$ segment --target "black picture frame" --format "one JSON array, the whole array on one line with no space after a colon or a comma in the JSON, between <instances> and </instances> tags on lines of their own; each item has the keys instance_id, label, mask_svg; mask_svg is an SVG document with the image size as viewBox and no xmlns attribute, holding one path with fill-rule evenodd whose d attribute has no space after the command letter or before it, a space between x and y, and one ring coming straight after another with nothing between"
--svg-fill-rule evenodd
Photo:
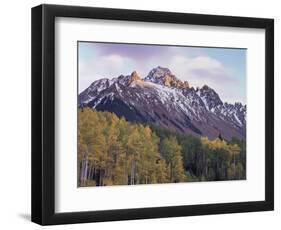
<instances>
[{"instance_id":1,"label":"black picture frame","mask_svg":"<svg viewBox=\"0 0 281 230\"><path fill-rule=\"evenodd\" d=\"M41 5L32 8L32 210L32 221L42 225L65 224L91 222L124 220L150 218L156 218L213 214L260 211L274 210L274 204L274 20L270 19L192 14L180 13L145 11L119 9L84 7L55 5ZM265 143L265 200L263 201L212 204L164 207L95 211L64 213L55 213L55 45L55 17L63 17L116 20L162 23L185 24L219 26L265 29L265 81L266 103L265 108L266 112Z\"/></svg>"}]
</instances>

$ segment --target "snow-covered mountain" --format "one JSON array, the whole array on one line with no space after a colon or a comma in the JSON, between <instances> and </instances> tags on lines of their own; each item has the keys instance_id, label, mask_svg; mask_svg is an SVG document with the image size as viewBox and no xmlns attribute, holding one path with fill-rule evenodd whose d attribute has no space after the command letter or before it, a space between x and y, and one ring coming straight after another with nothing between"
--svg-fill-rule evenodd
<instances>
[{"instance_id":1,"label":"snow-covered mountain","mask_svg":"<svg viewBox=\"0 0 281 230\"><path fill-rule=\"evenodd\" d=\"M129 121L135 122L152 123L167 128L185 133L189 133L198 136L207 136L212 139L217 138L220 133L223 138L228 139L235 137L242 139L246 139L246 106L239 103L231 104L222 102L218 94L211 88L205 85L201 88L195 89L189 86L189 82L183 82L174 76L169 69L158 66L150 71L148 75L142 79L135 70L131 75L126 76L122 75L116 78L110 79L105 78L95 81L86 89L80 94L78 99L79 107L89 107L94 108L100 111L106 111L113 112L120 117L124 117Z\"/></svg>"}]
</instances>

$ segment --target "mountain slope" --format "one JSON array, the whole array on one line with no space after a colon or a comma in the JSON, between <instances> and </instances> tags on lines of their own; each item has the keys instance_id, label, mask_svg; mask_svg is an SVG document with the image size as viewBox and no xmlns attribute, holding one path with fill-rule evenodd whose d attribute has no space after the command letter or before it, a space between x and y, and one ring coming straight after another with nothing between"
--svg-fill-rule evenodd
<instances>
[{"instance_id":1,"label":"mountain slope","mask_svg":"<svg viewBox=\"0 0 281 230\"><path fill-rule=\"evenodd\" d=\"M246 106L239 103L231 104L222 102L218 94L211 88L207 86L196 89L190 87L188 82L183 82L174 76L169 69L158 66L149 72L149 73L143 80L135 71L130 75L126 76L122 75L116 78L110 79L101 79L94 82L78 96L78 102L80 107L89 107L94 108L100 111L106 111L113 112L120 117L125 117L128 121L150 123L185 133L189 133L198 136L207 136L211 139L217 138L220 133L224 139L230 139L235 136L241 139L246 139Z\"/></svg>"}]
</instances>

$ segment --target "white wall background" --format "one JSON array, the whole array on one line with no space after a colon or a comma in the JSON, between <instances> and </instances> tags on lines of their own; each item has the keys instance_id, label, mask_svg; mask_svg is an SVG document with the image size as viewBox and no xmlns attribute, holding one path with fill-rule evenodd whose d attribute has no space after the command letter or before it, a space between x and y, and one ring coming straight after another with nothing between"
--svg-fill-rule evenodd
<instances>
[{"instance_id":1,"label":"white wall background","mask_svg":"<svg viewBox=\"0 0 281 230\"><path fill-rule=\"evenodd\" d=\"M1 107L0 118L0 182L1 186L0 193L0 223L1 229L39 229L39 226L30 222L30 189L31 183L30 176L31 170L30 157L30 125L31 121L30 114L31 107L30 78L30 23L31 19L30 12L30 7L43 3L36 0L22 1L18 0L1 2L0 64L0 103ZM278 229L277 225L281 225L281 166L281 157L280 153L281 149L281 106L280 99L281 93L278 89L281 85L281 81L278 77L280 70L278 63L281 51L280 40L281 35L280 26L280 10L279 1L269 0L257 1L233 0L229 1L221 0L209 0L183 1L179 0L165 1L161 0L157 1L145 0L138 1L122 0L97 0L93 1L81 0L58 0L54 1L45 1L45 3L93 6L104 7L168 11L213 14L275 18L275 115L276 119L275 126L275 212L248 213L192 217L187 217L160 219L116 222L88 224L67 225L68 229L90 229L94 228L103 229L145 229L149 228L172 229L176 227L184 229L246 229ZM55 226L54 229L64 229L66 226Z\"/></svg>"}]
</instances>

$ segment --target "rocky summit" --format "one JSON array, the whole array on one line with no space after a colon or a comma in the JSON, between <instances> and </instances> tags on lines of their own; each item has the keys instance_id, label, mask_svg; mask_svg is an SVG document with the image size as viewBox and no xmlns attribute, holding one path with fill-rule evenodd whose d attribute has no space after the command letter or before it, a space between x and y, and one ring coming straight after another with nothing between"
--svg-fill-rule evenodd
<instances>
[{"instance_id":1,"label":"rocky summit","mask_svg":"<svg viewBox=\"0 0 281 230\"><path fill-rule=\"evenodd\" d=\"M215 139L219 136L229 140L233 137L244 139L246 138L246 106L238 102L233 104L222 101L215 90L206 85L201 88L192 88L187 81L182 81L175 76L169 69L158 66L150 71L145 78L141 78L135 70L132 74L126 76L122 75L112 79L103 78L92 83L89 87L79 94L78 103L78 107L89 107L94 108L99 111L107 111L115 113L118 117L123 117L127 120L133 122L139 122L152 124L184 133L191 134L197 136L206 136L211 139Z\"/></svg>"}]
</instances>

